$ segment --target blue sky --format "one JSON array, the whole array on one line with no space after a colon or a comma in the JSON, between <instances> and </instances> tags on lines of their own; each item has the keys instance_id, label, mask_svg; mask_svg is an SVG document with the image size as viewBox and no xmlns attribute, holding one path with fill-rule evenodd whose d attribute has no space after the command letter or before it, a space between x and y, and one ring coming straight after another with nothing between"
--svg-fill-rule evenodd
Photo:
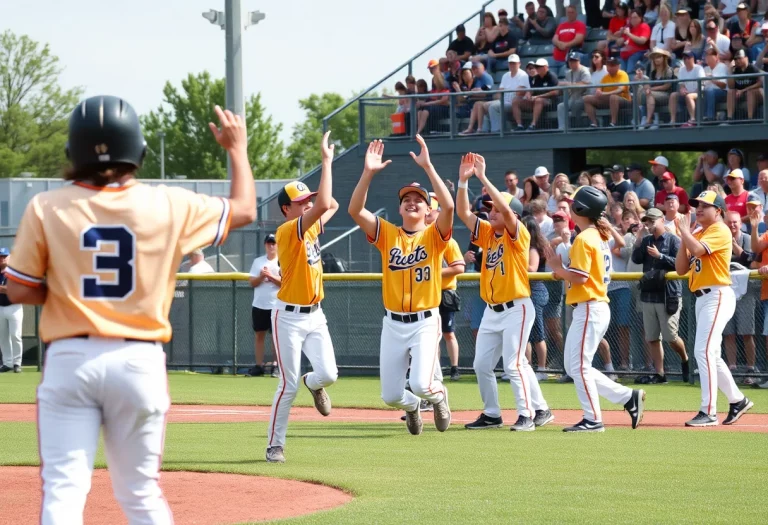
<instances>
[{"instance_id":1,"label":"blue sky","mask_svg":"<svg viewBox=\"0 0 768 525\"><path fill-rule=\"evenodd\" d=\"M297 101L313 92L336 91L346 97L371 85L482 5L480 0L386 0L382 2L366 2L358 0L242 0L244 11L263 11L268 18L243 33L244 94L260 92L268 113L284 125L283 137L287 143L293 124L303 118ZM0 31L9 30L49 44L64 68L61 78L64 87L83 86L86 95L113 94L128 99L141 114L154 109L161 103L163 86L167 80L177 85L187 74L208 70L215 76L224 77L224 32L200 16L210 9L224 10L224 0L38 0L32 1L0 0L3 15L0 19ZM513 1L497 0L487 8L495 13L501 6L512 12ZM426 58L415 65L415 73L426 78ZM447 42L435 49L434 56L445 52ZM473 38L476 22L467 29Z\"/></svg>"}]
</instances>

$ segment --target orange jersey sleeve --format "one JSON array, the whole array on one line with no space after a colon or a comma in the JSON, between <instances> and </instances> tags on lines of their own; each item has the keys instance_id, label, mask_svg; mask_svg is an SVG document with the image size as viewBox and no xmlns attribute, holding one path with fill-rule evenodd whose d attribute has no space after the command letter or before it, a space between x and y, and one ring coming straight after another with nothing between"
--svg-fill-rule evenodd
<instances>
[{"instance_id":1,"label":"orange jersey sleeve","mask_svg":"<svg viewBox=\"0 0 768 525\"><path fill-rule=\"evenodd\" d=\"M24 242L16 242L13 248L11 260L11 265L7 270L7 278L28 286L38 287L44 280L48 267L48 246L46 242L42 216L43 214L37 195L27 205L16 234L16 239Z\"/></svg>"},{"instance_id":2,"label":"orange jersey sleeve","mask_svg":"<svg viewBox=\"0 0 768 525\"><path fill-rule=\"evenodd\" d=\"M478 220L473 235L474 243L483 248L483 262L481 267L480 288L480 295L485 302L491 304L502 304L518 299L531 296L528 274L528 268L530 241L530 233L520 221L514 238L506 229L500 234L496 233L488 221Z\"/></svg>"},{"instance_id":3,"label":"orange jersey sleeve","mask_svg":"<svg viewBox=\"0 0 768 525\"><path fill-rule=\"evenodd\" d=\"M205 246L219 246L224 243L228 234L231 218L231 207L228 199L195 193L185 189L161 186L157 189L162 189L167 192L174 204L179 207L175 210L183 224L178 241L182 253L187 254L198 248Z\"/></svg>"},{"instance_id":4,"label":"orange jersey sleeve","mask_svg":"<svg viewBox=\"0 0 768 525\"><path fill-rule=\"evenodd\" d=\"M610 274L612 266L612 259L608 242L602 240L596 228L589 228L577 236L569 252L570 261L568 271L581 275L588 279L584 284L576 284L568 283L568 289L566 293L566 304L572 304L591 301L608 302L607 293L607 287L610 281Z\"/></svg>"},{"instance_id":5,"label":"orange jersey sleeve","mask_svg":"<svg viewBox=\"0 0 768 525\"><path fill-rule=\"evenodd\" d=\"M279 227L276 233L278 259L281 270L282 282L277 298L286 303L298 305L311 305L320 302L324 297L324 291L322 279L323 272L321 258L321 252L318 237L324 231L320 219L301 234L303 217L286 222Z\"/></svg>"},{"instance_id":6,"label":"orange jersey sleeve","mask_svg":"<svg viewBox=\"0 0 768 525\"><path fill-rule=\"evenodd\" d=\"M689 275L689 287L692 292L711 286L727 286L731 285L730 264L732 253L732 234L726 225L722 222L717 222L704 229L699 229L693 232L693 236L701 243L706 252L700 257L692 257Z\"/></svg>"},{"instance_id":7,"label":"orange jersey sleeve","mask_svg":"<svg viewBox=\"0 0 768 525\"><path fill-rule=\"evenodd\" d=\"M451 239L446 247L443 258L444 267L458 266L459 265L465 266L463 255L459 246L455 239ZM457 287L457 276L453 276L448 278L442 277L442 290L455 290Z\"/></svg>"}]
</instances>

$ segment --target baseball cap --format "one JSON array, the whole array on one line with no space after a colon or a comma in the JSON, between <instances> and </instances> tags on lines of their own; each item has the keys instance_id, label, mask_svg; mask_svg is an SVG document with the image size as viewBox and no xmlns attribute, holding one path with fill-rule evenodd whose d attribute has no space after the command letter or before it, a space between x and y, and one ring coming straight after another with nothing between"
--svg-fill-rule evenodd
<instances>
[{"instance_id":1,"label":"baseball cap","mask_svg":"<svg viewBox=\"0 0 768 525\"><path fill-rule=\"evenodd\" d=\"M274 234L268 234L265 238L264 243L267 244L269 243L276 244L276 238Z\"/></svg>"},{"instance_id":2,"label":"baseball cap","mask_svg":"<svg viewBox=\"0 0 768 525\"><path fill-rule=\"evenodd\" d=\"M430 69L439 65L439 61L436 59L430 59L428 63L427 68Z\"/></svg>"},{"instance_id":3,"label":"baseball cap","mask_svg":"<svg viewBox=\"0 0 768 525\"><path fill-rule=\"evenodd\" d=\"M640 164L636 163L631 163L631 164L627 166L627 171L641 171L644 169L643 168ZM659 158L664 158L662 157L656 157Z\"/></svg>"},{"instance_id":4,"label":"baseball cap","mask_svg":"<svg viewBox=\"0 0 768 525\"><path fill-rule=\"evenodd\" d=\"M643 220L648 219L652 219L654 220L665 217L662 211L656 208L650 208L646 213L643 219Z\"/></svg>"},{"instance_id":5,"label":"baseball cap","mask_svg":"<svg viewBox=\"0 0 768 525\"><path fill-rule=\"evenodd\" d=\"M540 166L541 167L537 167L534 173L534 176L537 177L549 176L550 174L547 169L546 167Z\"/></svg>"},{"instance_id":6,"label":"baseball cap","mask_svg":"<svg viewBox=\"0 0 768 525\"><path fill-rule=\"evenodd\" d=\"M757 205L761 205L763 204L761 200L757 195L753 193L749 193L747 199L747 204Z\"/></svg>"},{"instance_id":7,"label":"baseball cap","mask_svg":"<svg viewBox=\"0 0 768 525\"><path fill-rule=\"evenodd\" d=\"M669 166L669 162L666 157L662 156L657 156L656 158L651 161L649 161L649 164L656 165L661 165L668 168Z\"/></svg>"},{"instance_id":8,"label":"baseball cap","mask_svg":"<svg viewBox=\"0 0 768 525\"><path fill-rule=\"evenodd\" d=\"M675 180L675 179L674 175L670 172L666 171L661 177L661 180Z\"/></svg>"},{"instance_id":9,"label":"baseball cap","mask_svg":"<svg viewBox=\"0 0 768 525\"><path fill-rule=\"evenodd\" d=\"M430 209L435 210L439 209L439 203L437 199L436 194L433 192L429 192L430 200Z\"/></svg>"},{"instance_id":10,"label":"baseball cap","mask_svg":"<svg viewBox=\"0 0 768 525\"><path fill-rule=\"evenodd\" d=\"M534 63L535 66L538 67L548 66L549 65L548 61L544 58L538 58Z\"/></svg>"},{"instance_id":11,"label":"baseball cap","mask_svg":"<svg viewBox=\"0 0 768 525\"><path fill-rule=\"evenodd\" d=\"M702 204L719 208L722 212L726 212L726 205L724 199L720 195L713 191L705 191L699 194L697 198L688 200L690 205L695 208Z\"/></svg>"},{"instance_id":12,"label":"baseball cap","mask_svg":"<svg viewBox=\"0 0 768 525\"><path fill-rule=\"evenodd\" d=\"M9 248L3 247L1 248L0 249L0 257L8 257L10 254Z\"/></svg>"},{"instance_id":13,"label":"baseball cap","mask_svg":"<svg viewBox=\"0 0 768 525\"><path fill-rule=\"evenodd\" d=\"M695 58L695 56L693 52L689 50L687 50L682 53L683 58Z\"/></svg>"},{"instance_id":14,"label":"baseball cap","mask_svg":"<svg viewBox=\"0 0 768 525\"><path fill-rule=\"evenodd\" d=\"M536 65L535 61L528 61L526 65L526 69L527 68L530 66L534 66Z\"/></svg>"},{"instance_id":15,"label":"baseball cap","mask_svg":"<svg viewBox=\"0 0 768 525\"><path fill-rule=\"evenodd\" d=\"M461 32L466 32L464 24L460 24L458 25L457 26L455 31L458 33Z\"/></svg>"},{"instance_id":16,"label":"baseball cap","mask_svg":"<svg viewBox=\"0 0 768 525\"><path fill-rule=\"evenodd\" d=\"M730 178L737 178L744 179L744 177L743 173L741 169L734 169L725 177Z\"/></svg>"},{"instance_id":17,"label":"baseball cap","mask_svg":"<svg viewBox=\"0 0 768 525\"><path fill-rule=\"evenodd\" d=\"M505 201L509 206L511 210L519 216L521 216L523 212L523 205L521 201L509 193L507 192L499 192ZM492 199L490 195L486 194L482 198L483 207L489 209L493 207Z\"/></svg>"},{"instance_id":18,"label":"baseball cap","mask_svg":"<svg viewBox=\"0 0 768 525\"><path fill-rule=\"evenodd\" d=\"M757 156L757 162L766 161L768 161L768 154L767 154L762 153Z\"/></svg>"},{"instance_id":19,"label":"baseball cap","mask_svg":"<svg viewBox=\"0 0 768 525\"><path fill-rule=\"evenodd\" d=\"M740 149L736 148L733 148L728 151L728 155L734 154L739 156L743 158L743 153Z\"/></svg>"},{"instance_id":20,"label":"baseball cap","mask_svg":"<svg viewBox=\"0 0 768 525\"><path fill-rule=\"evenodd\" d=\"M571 52L568 56L568 60L570 61L573 60L580 61L581 59L581 54L577 52L573 51L575 52Z\"/></svg>"},{"instance_id":21,"label":"baseball cap","mask_svg":"<svg viewBox=\"0 0 768 525\"><path fill-rule=\"evenodd\" d=\"M431 197L427 189L415 182L403 187L399 191L399 200L402 201L405 195L412 192L419 194L428 205L431 203Z\"/></svg>"},{"instance_id":22,"label":"baseball cap","mask_svg":"<svg viewBox=\"0 0 768 525\"><path fill-rule=\"evenodd\" d=\"M471 62L467 61L467 63L466 61L462 67L462 70L471 70L472 66L473 67Z\"/></svg>"},{"instance_id":23,"label":"baseball cap","mask_svg":"<svg viewBox=\"0 0 768 525\"><path fill-rule=\"evenodd\" d=\"M619 65L620 63L619 59L613 56L606 58L606 64L609 65Z\"/></svg>"},{"instance_id":24,"label":"baseball cap","mask_svg":"<svg viewBox=\"0 0 768 525\"><path fill-rule=\"evenodd\" d=\"M290 205L293 202L299 202L317 195L317 192L311 192L303 182L298 181L294 181L285 185L278 195L278 204L282 209L282 206Z\"/></svg>"},{"instance_id":25,"label":"baseball cap","mask_svg":"<svg viewBox=\"0 0 768 525\"><path fill-rule=\"evenodd\" d=\"M568 217L566 213L562 211L557 211L552 215L552 219L555 223L559 220L567 221Z\"/></svg>"},{"instance_id":26,"label":"baseball cap","mask_svg":"<svg viewBox=\"0 0 768 525\"><path fill-rule=\"evenodd\" d=\"M740 58L746 58L747 56L744 49L739 49L735 51L734 54L733 58L735 59Z\"/></svg>"},{"instance_id":27,"label":"baseball cap","mask_svg":"<svg viewBox=\"0 0 768 525\"><path fill-rule=\"evenodd\" d=\"M616 164L609 168L610 171L615 172L623 172L625 167L619 164Z\"/></svg>"},{"instance_id":28,"label":"baseball cap","mask_svg":"<svg viewBox=\"0 0 768 525\"><path fill-rule=\"evenodd\" d=\"M742 2L743 3L739 3L736 8L738 12L738 10L748 10L749 8L746 4Z\"/></svg>"},{"instance_id":29,"label":"baseball cap","mask_svg":"<svg viewBox=\"0 0 768 525\"><path fill-rule=\"evenodd\" d=\"M670 193L666 195L665 200L679 200L679 198L677 194L674 193Z\"/></svg>"},{"instance_id":30,"label":"baseball cap","mask_svg":"<svg viewBox=\"0 0 768 525\"><path fill-rule=\"evenodd\" d=\"M687 8L679 8L675 13L675 15L680 15L691 14L691 9Z\"/></svg>"},{"instance_id":31,"label":"baseball cap","mask_svg":"<svg viewBox=\"0 0 768 525\"><path fill-rule=\"evenodd\" d=\"M509 55L508 60L509 63L520 63L520 59L518 55L513 53L514 54Z\"/></svg>"}]
</instances>

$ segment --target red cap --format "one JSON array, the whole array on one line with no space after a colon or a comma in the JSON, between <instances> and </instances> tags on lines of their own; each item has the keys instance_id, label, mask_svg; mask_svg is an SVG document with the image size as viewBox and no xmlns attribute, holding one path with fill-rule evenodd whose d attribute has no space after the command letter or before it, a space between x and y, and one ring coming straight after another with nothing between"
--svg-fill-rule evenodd
<instances>
[{"instance_id":1,"label":"red cap","mask_svg":"<svg viewBox=\"0 0 768 525\"><path fill-rule=\"evenodd\" d=\"M567 220L569 219L567 215L564 211L557 211L552 215L552 219L556 218L560 218L565 221L569 221Z\"/></svg>"},{"instance_id":2,"label":"red cap","mask_svg":"<svg viewBox=\"0 0 768 525\"><path fill-rule=\"evenodd\" d=\"M663 181L670 180L676 180L674 175L670 172L667 171L662 175L661 180L665 180Z\"/></svg>"}]
</instances>

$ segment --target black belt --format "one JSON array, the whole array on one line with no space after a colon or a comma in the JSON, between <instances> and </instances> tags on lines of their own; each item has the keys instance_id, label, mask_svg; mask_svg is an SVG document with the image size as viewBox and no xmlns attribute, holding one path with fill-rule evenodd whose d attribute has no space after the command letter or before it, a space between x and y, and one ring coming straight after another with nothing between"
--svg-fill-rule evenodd
<instances>
[{"instance_id":1,"label":"black belt","mask_svg":"<svg viewBox=\"0 0 768 525\"><path fill-rule=\"evenodd\" d=\"M71 338L86 339L93 337L103 337L107 339L111 339L122 340L126 342L148 343L155 344L159 341L146 340L142 339L130 338L114 338L106 336L94 336L83 334L79 335L71 336Z\"/></svg>"},{"instance_id":2,"label":"black belt","mask_svg":"<svg viewBox=\"0 0 768 525\"><path fill-rule=\"evenodd\" d=\"M289 312L293 312L297 313L306 314L312 313L320 308L320 302L310 306L302 306L286 305L285 310Z\"/></svg>"},{"instance_id":3,"label":"black belt","mask_svg":"<svg viewBox=\"0 0 768 525\"><path fill-rule=\"evenodd\" d=\"M389 316L392 320L403 323L411 323L419 321L419 314L415 313L402 315L394 313L389 313ZM432 317L432 311L425 311L423 314L422 319L426 319Z\"/></svg>"},{"instance_id":4,"label":"black belt","mask_svg":"<svg viewBox=\"0 0 768 525\"><path fill-rule=\"evenodd\" d=\"M709 288L704 288L706 289L701 289L694 292L695 297L701 297L711 292L712 290Z\"/></svg>"},{"instance_id":5,"label":"black belt","mask_svg":"<svg viewBox=\"0 0 768 525\"><path fill-rule=\"evenodd\" d=\"M510 302L494 305L488 304L488 307L495 312L502 312L513 307L514 307L514 301L508 301Z\"/></svg>"}]
</instances>

